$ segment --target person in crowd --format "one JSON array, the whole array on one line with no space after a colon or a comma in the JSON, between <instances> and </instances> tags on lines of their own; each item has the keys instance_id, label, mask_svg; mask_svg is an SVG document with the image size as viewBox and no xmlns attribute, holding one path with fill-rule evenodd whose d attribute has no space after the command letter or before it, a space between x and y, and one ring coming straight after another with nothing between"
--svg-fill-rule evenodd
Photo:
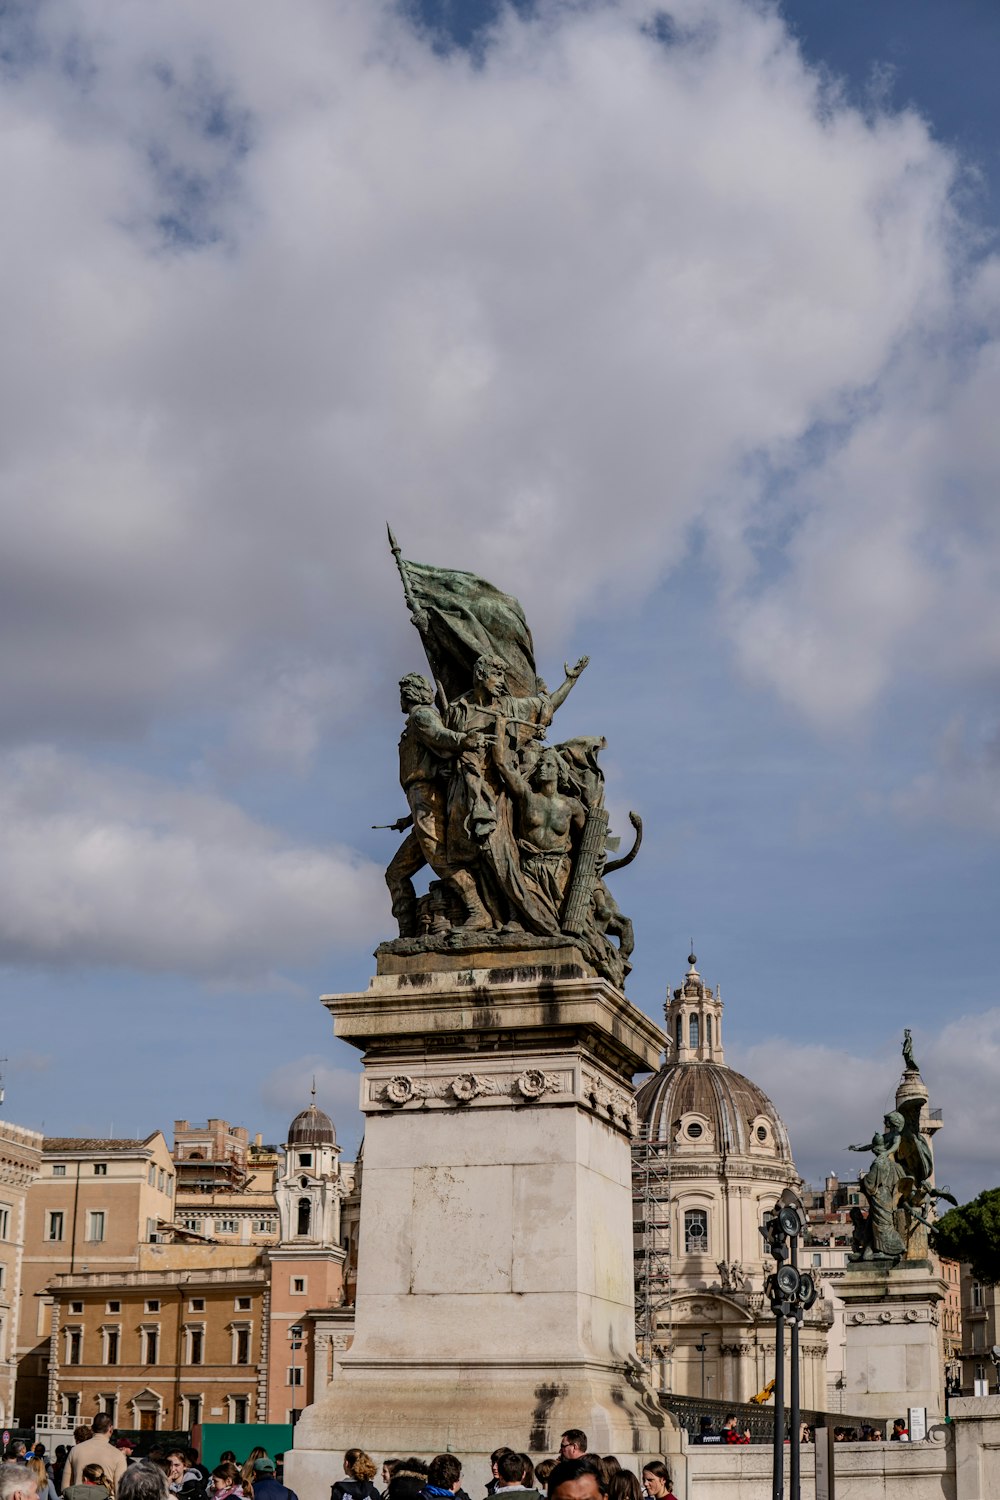
<instances>
[{"instance_id":1,"label":"person in crowd","mask_svg":"<svg viewBox=\"0 0 1000 1500\"><path fill-rule=\"evenodd\" d=\"M606 1493L606 1483L601 1465L591 1456L585 1455L577 1458L564 1459L557 1463L549 1476L548 1491L549 1500L602 1500Z\"/></svg>"},{"instance_id":2,"label":"person in crowd","mask_svg":"<svg viewBox=\"0 0 1000 1500\"><path fill-rule=\"evenodd\" d=\"M292 1490L280 1483L276 1480L274 1463L268 1456L255 1460L252 1490L253 1500L299 1500Z\"/></svg>"},{"instance_id":3,"label":"person in crowd","mask_svg":"<svg viewBox=\"0 0 1000 1500\"><path fill-rule=\"evenodd\" d=\"M500 1483L497 1465L500 1457L513 1451L508 1446L502 1446L495 1450L491 1455L492 1479L487 1483L486 1490L487 1497L494 1494Z\"/></svg>"},{"instance_id":4,"label":"person in crowd","mask_svg":"<svg viewBox=\"0 0 1000 1500\"><path fill-rule=\"evenodd\" d=\"M210 1475L208 1468L201 1462L198 1450L192 1446L183 1450L189 1468L198 1472L201 1479L201 1487L203 1491L207 1491Z\"/></svg>"},{"instance_id":5,"label":"person in crowd","mask_svg":"<svg viewBox=\"0 0 1000 1500\"><path fill-rule=\"evenodd\" d=\"M608 1481L608 1500L643 1500L642 1493L642 1488L637 1477L633 1471L624 1468L619 1465L618 1470L610 1475Z\"/></svg>"},{"instance_id":6,"label":"person in crowd","mask_svg":"<svg viewBox=\"0 0 1000 1500\"><path fill-rule=\"evenodd\" d=\"M109 1493L113 1498L116 1494L117 1485L128 1466L125 1454L111 1444L113 1429L112 1418L106 1413L97 1413L91 1426L92 1435L83 1440L78 1440L68 1456L61 1478L61 1484L64 1495L67 1487L82 1483L85 1466L96 1463L101 1467Z\"/></svg>"},{"instance_id":7,"label":"person in crowd","mask_svg":"<svg viewBox=\"0 0 1000 1500\"><path fill-rule=\"evenodd\" d=\"M49 1480L54 1480L53 1465L47 1456L45 1443L39 1440L34 1443L32 1452L34 1457L41 1459L45 1466Z\"/></svg>"},{"instance_id":8,"label":"person in crowd","mask_svg":"<svg viewBox=\"0 0 1000 1500\"><path fill-rule=\"evenodd\" d=\"M346 1478L335 1482L331 1489L331 1500L380 1500L379 1494L372 1481L377 1471L375 1463L368 1454L359 1448L351 1448L345 1452L343 1464Z\"/></svg>"},{"instance_id":9,"label":"person in crowd","mask_svg":"<svg viewBox=\"0 0 1000 1500\"><path fill-rule=\"evenodd\" d=\"M588 1441L586 1433L579 1429L570 1429L561 1434L560 1445L560 1461L582 1458L587 1453L587 1447Z\"/></svg>"},{"instance_id":10,"label":"person in crowd","mask_svg":"<svg viewBox=\"0 0 1000 1500\"><path fill-rule=\"evenodd\" d=\"M139 1460L129 1465L119 1484L116 1500L171 1500L165 1473L156 1463L144 1460Z\"/></svg>"},{"instance_id":11,"label":"person in crowd","mask_svg":"<svg viewBox=\"0 0 1000 1500\"><path fill-rule=\"evenodd\" d=\"M382 1500L386 1500L389 1484L399 1463L398 1458L384 1458L381 1469L381 1479L384 1487Z\"/></svg>"},{"instance_id":12,"label":"person in crowd","mask_svg":"<svg viewBox=\"0 0 1000 1500\"><path fill-rule=\"evenodd\" d=\"M649 1500L675 1500L671 1488L671 1476L668 1466L660 1459L652 1461L642 1469L642 1486Z\"/></svg>"},{"instance_id":13,"label":"person in crowd","mask_svg":"<svg viewBox=\"0 0 1000 1500\"><path fill-rule=\"evenodd\" d=\"M397 1469L390 1480L386 1494L388 1500L420 1500L426 1484L426 1475L418 1475Z\"/></svg>"},{"instance_id":14,"label":"person in crowd","mask_svg":"<svg viewBox=\"0 0 1000 1500\"><path fill-rule=\"evenodd\" d=\"M63 1492L63 1500L109 1500L110 1491L107 1474L99 1463L92 1463L84 1466L79 1483L68 1485Z\"/></svg>"},{"instance_id":15,"label":"person in crowd","mask_svg":"<svg viewBox=\"0 0 1000 1500\"><path fill-rule=\"evenodd\" d=\"M4 1461L0 1466L0 1500L37 1500L36 1478L26 1465L8 1461Z\"/></svg>"},{"instance_id":16,"label":"person in crowd","mask_svg":"<svg viewBox=\"0 0 1000 1500\"><path fill-rule=\"evenodd\" d=\"M426 1500L441 1500L443 1496L448 1500L464 1493L461 1489L462 1465L452 1453L435 1455L428 1466L427 1481L422 1493Z\"/></svg>"},{"instance_id":17,"label":"person in crowd","mask_svg":"<svg viewBox=\"0 0 1000 1500\"><path fill-rule=\"evenodd\" d=\"M79 1445L91 1438L94 1430L88 1424L79 1424L74 1430L74 1444Z\"/></svg>"},{"instance_id":18,"label":"person in crowd","mask_svg":"<svg viewBox=\"0 0 1000 1500\"><path fill-rule=\"evenodd\" d=\"M26 1460L26 1445L24 1441L19 1439L12 1439L7 1444L4 1456L6 1462L24 1463Z\"/></svg>"},{"instance_id":19,"label":"person in crowd","mask_svg":"<svg viewBox=\"0 0 1000 1500\"><path fill-rule=\"evenodd\" d=\"M241 1467L242 1477L245 1487L252 1487L255 1477L255 1465L258 1460L269 1457L265 1448L255 1445Z\"/></svg>"},{"instance_id":20,"label":"person in crowd","mask_svg":"<svg viewBox=\"0 0 1000 1500\"><path fill-rule=\"evenodd\" d=\"M750 1444L750 1432L748 1427L742 1431L738 1428L736 1414L730 1413L725 1418L722 1431L722 1439L725 1444Z\"/></svg>"},{"instance_id":21,"label":"person in crowd","mask_svg":"<svg viewBox=\"0 0 1000 1500\"><path fill-rule=\"evenodd\" d=\"M525 1455L511 1451L500 1455L496 1462L498 1485L494 1494L496 1498L510 1496L514 1500L531 1500L531 1496L541 1500L536 1489L526 1483ZM533 1481L534 1472L529 1460Z\"/></svg>"},{"instance_id":22,"label":"person in crowd","mask_svg":"<svg viewBox=\"0 0 1000 1500\"><path fill-rule=\"evenodd\" d=\"M61 1444L56 1446L53 1467L53 1480L55 1481L57 1475L61 1475L69 1450L67 1446Z\"/></svg>"},{"instance_id":23,"label":"person in crowd","mask_svg":"<svg viewBox=\"0 0 1000 1500\"><path fill-rule=\"evenodd\" d=\"M602 1457L606 1478L610 1484L611 1478L622 1470L622 1466L615 1455L604 1455Z\"/></svg>"},{"instance_id":24,"label":"person in crowd","mask_svg":"<svg viewBox=\"0 0 1000 1500\"><path fill-rule=\"evenodd\" d=\"M39 1500L58 1500L57 1492L46 1467L43 1457L32 1455L27 1461L27 1467L35 1476Z\"/></svg>"},{"instance_id":25,"label":"person in crowd","mask_svg":"<svg viewBox=\"0 0 1000 1500\"><path fill-rule=\"evenodd\" d=\"M541 1495L546 1493L549 1477L556 1463L554 1459L546 1458L535 1466L535 1485Z\"/></svg>"},{"instance_id":26,"label":"person in crowd","mask_svg":"<svg viewBox=\"0 0 1000 1500\"><path fill-rule=\"evenodd\" d=\"M710 1415L705 1415L700 1418L699 1425L699 1430L692 1441L698 1444L714 1444L723 1442L721 1435L714 1430L712 1419Z\"/></svg>"},{"instance_id":27,"label":"person in crowd","mask_svg":"<svg viewBox=\"0 0 1000 1500\"><path fill-rule=\"evenodd\" d=\"M204 1481L199 1470L190 1465L186 1449L175 1449L167 1454L167 1471L168 1487L173 1495L183 1496L183 1500L201 1500L204 1490Z\"/></svg>"},{"instance_id":28,"label":"person in crowd","mask_svg":"<svg viewBox=\"0 0 1000 1500\"><path fill-rule=\"evenodd\" d=\"M890 1441L909 1442L909 1435L905 1418L899 1417L893 1421L893 1427L890 1437Z\"/></svg>"},{"instance_id":29,"label":"person in crowd","mask_svg":"<svg viewBox=\"0 0 1000 1500\"><path fill-rule=\"evenodd\" d=\"M117 1435L114 1440L114 1445L118 1450L124 1454L127 1464L131 1463L135 1447L132 1439L124 1435Z\"/></svg>"},{"instance_id":30,"label":"person in crowd","mask_svg":"<svg viewBox=\"0 0 1000 1500\"><path fill-rule=\"evenodd\" d=\"M236 1463L232 1461L222 1462L212 1471L210 1478L210 1500L237 1500L243 1500L245 1493L241 1472Z\"/></svg>"}]
</instances>

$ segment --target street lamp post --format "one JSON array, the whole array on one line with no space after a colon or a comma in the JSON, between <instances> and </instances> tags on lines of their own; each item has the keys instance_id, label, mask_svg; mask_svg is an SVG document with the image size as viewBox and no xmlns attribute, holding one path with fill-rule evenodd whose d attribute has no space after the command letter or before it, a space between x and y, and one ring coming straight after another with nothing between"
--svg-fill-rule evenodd
<instances>
[{"instance_id":1,"label":"street lamp post","mask_svg":"<svg viewBox=\"0 0 1000 1500\"><path fill-rule=\"evenodd\" d=\"M296 1426L298 1414L297 1407L297 1372L296 1355L302 1348L303 1328L301 1324L292 1324L289 1329L289 1336L291 1341L292 1371L292 1389L291 1426Z\"/></svg>"},{"instance_id":2,"label":"street lamp post","mask_svg":"<svg viewBox=\"0 0 1000 1500\"><path fill-rule=\"evenodd\" d=\"M701 1353L701 1396L704 1400L706 1392L705 1357L707 1346L708 1331L703 1331L701 1335L701 1342L695 1346L696 1350Z\"/></svg>"}]
</instances>

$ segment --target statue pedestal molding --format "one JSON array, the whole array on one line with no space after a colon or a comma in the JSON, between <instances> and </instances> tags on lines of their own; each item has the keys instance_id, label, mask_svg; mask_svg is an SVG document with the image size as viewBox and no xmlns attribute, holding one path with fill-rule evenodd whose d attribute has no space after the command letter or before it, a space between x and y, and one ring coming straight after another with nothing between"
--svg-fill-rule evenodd
<instances>
[{"instance_id":1,"label":"statue pedestal molding","mask_svg":"<svg viewBox=\"0 0 1000 1500\"><path fill-rule=\"evenodd\" d=\"M928 1262L903 1262L892 1269L869 1261L850 1265L836 1289L845 1306L846 1366L845 1405L850 1412L883 1420L905 1415L909 1406L927 1407L928 1423L944 1419L944 1380L939 1341L940 1308L948 1288Z\"/></svg>"},{"instance_id":2,"label":"statue pedestal molding","mask_svg":"<svg viewBox=\"0 0 1000 1500\"><path fill-rule=\"evenodd\" d=\"M346 1447L361 1445L374 1455L454 1451L464 1462L469 1492L489 1478L488 1454L502 1442L537 1456L557 1454L561 1431L582 1426L594 1451L631 1455L631 1464L678 1444L677 1433L644 1381L635 1353L630 1149L633 1073L656 1068L665 1039L660 1029L569 947L532 949L528 936L515 964L509 951L439 954L409 963L386 953L366 993L325 996L338 1035L365 1051L361 1106L366 1116L355 1338L335 1383L302 1414L284 1472L301 1500L324 1500Z\"/></svg>"}]
</instances>

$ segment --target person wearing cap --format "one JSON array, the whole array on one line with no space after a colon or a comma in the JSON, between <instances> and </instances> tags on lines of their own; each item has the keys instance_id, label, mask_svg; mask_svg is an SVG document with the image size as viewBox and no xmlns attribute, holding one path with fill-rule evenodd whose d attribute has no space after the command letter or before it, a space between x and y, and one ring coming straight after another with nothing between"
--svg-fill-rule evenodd
<instances>
[{"instance_id":1,"label":"person wearing cap","mask_svg":"<svg viewBox=\"0 0 1000 1500\"><path fill-rule=\"evenodd\" d=\"M275 1467L272 1459L265 1455L254 1462L253 1500L298 1500L297 1494L275 1479Z\"/></svg>"},{"instance_id":2,"label":"person wearing cap","mask_svg":"<svg viewBox=\"0 0 1000 1500\"><path fill-rule=\"evenodd\" d=\"M134 1448L135 1446L131 1438L123 1435L115 1437L114 1444L120 1452L124 1454L127 1464L131 1464L133 1461Z\"/></svg>"}]
</instances>

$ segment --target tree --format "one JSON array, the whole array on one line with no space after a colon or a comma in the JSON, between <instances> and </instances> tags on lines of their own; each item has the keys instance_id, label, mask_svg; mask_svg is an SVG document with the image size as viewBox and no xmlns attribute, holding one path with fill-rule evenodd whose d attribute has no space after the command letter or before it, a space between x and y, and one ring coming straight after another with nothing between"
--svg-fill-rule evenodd
<instances>
[{"instance_id":1,"label":"tree","mask_svg":"<svg viewBox=\"0 0 1000 1500\"><path fill-rule=\"evenodd\" d=\"M975 1280L991 1286L1000 1282L1000 1187L984 1191L969 1203L949 1210L936 1224L933 1231L933 1247L939 1255L969 1264Z\"/></svg>"}]
</instances>

